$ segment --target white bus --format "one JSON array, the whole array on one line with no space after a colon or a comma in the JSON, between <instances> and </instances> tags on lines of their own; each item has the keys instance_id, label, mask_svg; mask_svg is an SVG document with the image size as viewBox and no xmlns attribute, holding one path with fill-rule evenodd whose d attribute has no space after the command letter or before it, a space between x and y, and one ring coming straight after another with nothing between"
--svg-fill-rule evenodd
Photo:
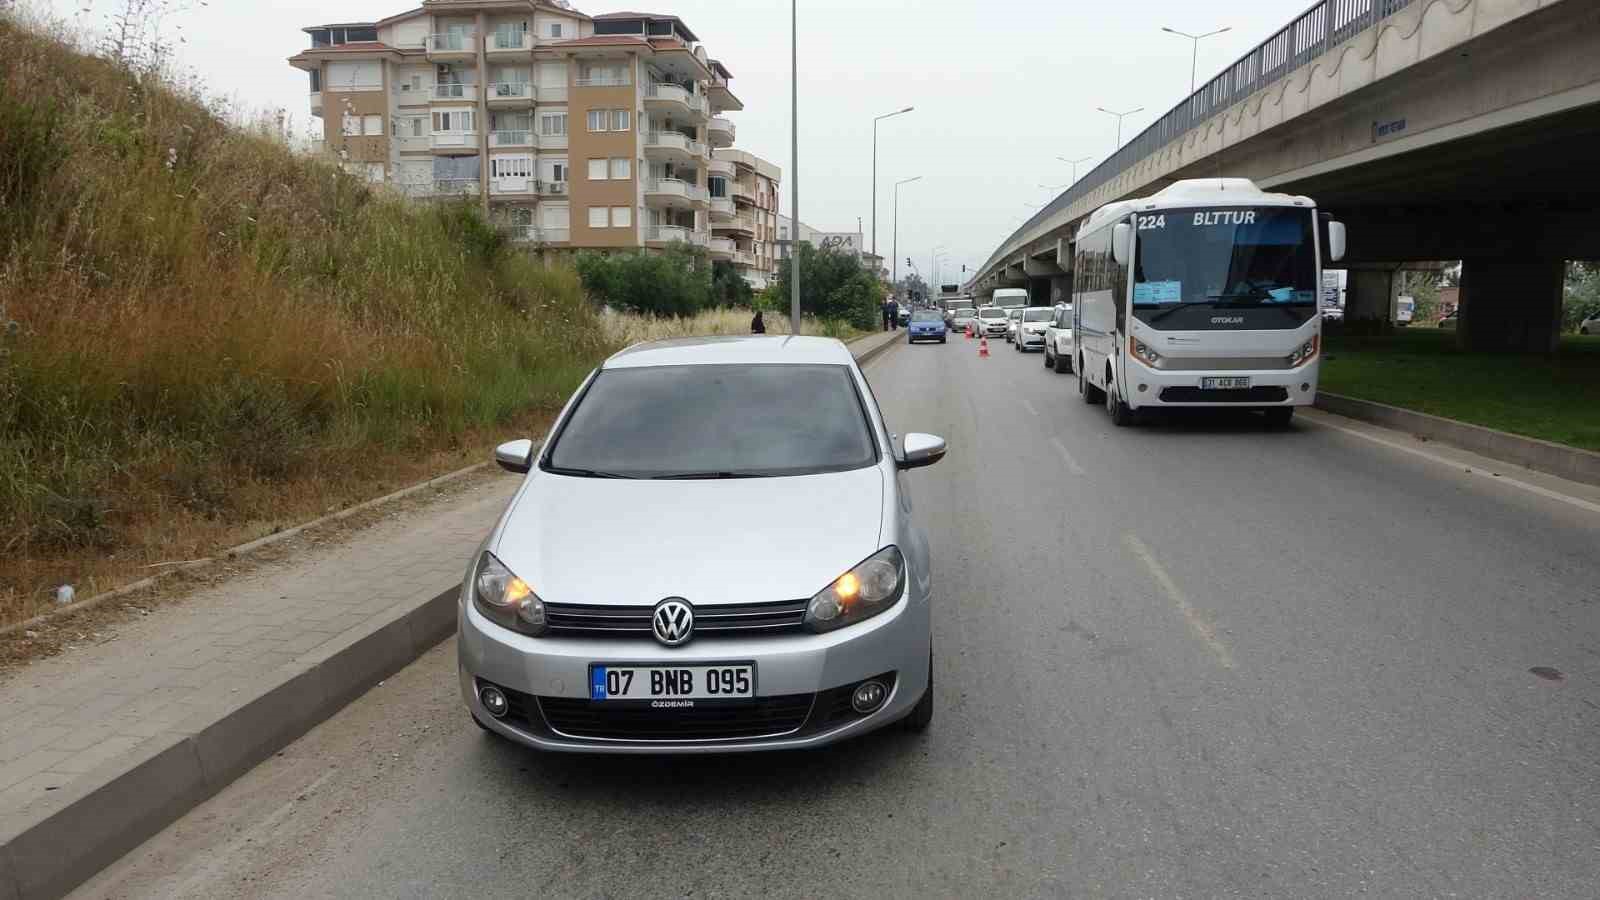
<instances>
[{"instance_id":1,"label":"white bus","mask_svg":"<svg viewBox=\"0 0 1600 900\"><path fill-rule=\"evenodd\" d=\"M1335 262L1344 256L1344 225L1329 220L1323 230L1311 199L1263 192L1245 178L1180 181L1150 197L1112 203L1094 212L1079 229L1075 244L1073 288L1078 382L1085 403L1104 403L1117 426L1133 424L1140 409L1168 407L1230 407L1262 410L1273 424L1288 424L1296 407L1314 403L1320 358L1319 297L1323 256Z\"/></svg>"}]
</instances>

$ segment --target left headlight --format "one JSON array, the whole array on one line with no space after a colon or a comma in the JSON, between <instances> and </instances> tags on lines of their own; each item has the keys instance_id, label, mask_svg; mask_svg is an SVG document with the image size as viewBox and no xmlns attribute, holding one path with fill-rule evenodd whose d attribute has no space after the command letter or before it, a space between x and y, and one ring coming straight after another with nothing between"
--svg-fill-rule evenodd
<instances>
[{"instance_id":1,"label":"left headlight","mask_svg":"<svg viewBox=\"0 0 1600 900\"><path fill-rule=\"evenodd\" d=\"M876 553L844 573L810 599L805 616L805 626L815 632L828 632L870 618L892 607L899 598L905 586L906 568L903 556L897 548L891 545Z\"/></svg>"},{"instance_id":2,"label":"left headlight","mask_svg":"<svg viewBox=\"0 0 1600 900\"><path fill-rule=\"evenodd\" d=\"M1145 364L1153 367L1158 366L1162 359L1160 354L1135 337L1129 336L1129 352L1137 359Z\"/></svg>"},{"instance_id":3,"label":"left headlight","mask_svg":"<svg viewBox=\"0 0 1600 900\"><path fill-rule=\"evenodd\" d=\"M1315 356L1319 348L1319 337L1314 335L1284 359L1290 367L1295 367L1305 363Z\"/></svg>"},{"instance_id":4,"label":"left headlight","mask_svg":"<svg viewBox=\"0 0 1600 900\"><path fill-rule=\"evenodd\" d=\"M486 551L481 555L473 580L473 598L476 608L486 617L503 627L532 636L542 635L548 628L543 601L527 583L513 573L491 553Z\"/></svg>"}]
</instances>

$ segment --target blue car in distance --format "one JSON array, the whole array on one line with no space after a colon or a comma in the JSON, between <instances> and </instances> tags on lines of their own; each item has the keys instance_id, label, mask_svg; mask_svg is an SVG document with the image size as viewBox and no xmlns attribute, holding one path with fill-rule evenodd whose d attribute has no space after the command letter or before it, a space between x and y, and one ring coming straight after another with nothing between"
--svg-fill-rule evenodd
<instances>
[{"instance_id":1,"label":"blue car in distance","mask_svg":"<svg viewBox=\"0 0 1600 900\"><path fill-rule=\"evenodd\" d=\"M912 312L907 326L908 342L914 343L920 340L935 340L941 344L947 341L947 329L942 313L934 309L920 309Z\"/></svg>"}]
</instances>

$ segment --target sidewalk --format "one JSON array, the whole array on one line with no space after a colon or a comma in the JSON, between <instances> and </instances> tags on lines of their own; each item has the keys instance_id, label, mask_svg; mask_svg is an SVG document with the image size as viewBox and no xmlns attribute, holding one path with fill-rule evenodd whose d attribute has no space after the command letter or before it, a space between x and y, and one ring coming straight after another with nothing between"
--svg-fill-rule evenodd
<instances>
[{"instance_id":1,"label":"sidewalk","mask_svg":"<svg viewBox=\"0 0 1600 900\"><path fill-rule=\"evenodd\" d=\"M456 591L470 557L521 482L507 473L473 485L461 494L372 526L345 541L196 592L178 605L156 608L148 617L117 627L114 639L32 664L0 681L0 900L60 896L454 631ZM873 357L904 335L899 331L863 337L850 345L858 360Z\"/></svg>"}]
</instances>

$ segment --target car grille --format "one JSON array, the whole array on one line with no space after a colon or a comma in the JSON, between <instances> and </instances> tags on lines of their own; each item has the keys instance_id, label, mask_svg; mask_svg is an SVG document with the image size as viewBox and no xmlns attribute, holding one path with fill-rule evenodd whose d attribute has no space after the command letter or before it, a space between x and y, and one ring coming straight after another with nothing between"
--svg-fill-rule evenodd
<instances>
[{"instance_id":1,"label":"car grille","mask_svg":"<svg viewBox=\"0 0 1600 900\"><path fill-rule=\"evenodd\" d=\"M1174 386L1161 389L1160 397L1164 402L1247 403L1261 403L1282 402L1288 398L1287 389L1281 386L1258 386L1245 389L1205 389L1189 386Z\"/></svg>"},{"instance_id":2,"label":"car grille","mask_svg":"<svg viewBox=\"0 0 1600 900\"><path fill-rule=\"evenodd\" d=\"M792 600L766 603L695 607L694 635L722 635L729 636L788 633L801 630L809 600ZM546 612L550 634L554 636L649 636L652 631L651 620L655 605L623 606L546 603Z\"/></svg>"},{"instance_id":3,"label":"car grille","mask_svg":"<svg viewBox=\"0 0 1600 900\"><path fill-rule=\"evenodd\" d=\"M805 723L817 694L805 693L760 698L752 704L701 706L663 711L644 706L610 706L576 698L538 697L538 703L550 728L564 735L581 738L669 742L682 741L743 739L777 736L798 730Z\"/></svg>"}]
</instances>

